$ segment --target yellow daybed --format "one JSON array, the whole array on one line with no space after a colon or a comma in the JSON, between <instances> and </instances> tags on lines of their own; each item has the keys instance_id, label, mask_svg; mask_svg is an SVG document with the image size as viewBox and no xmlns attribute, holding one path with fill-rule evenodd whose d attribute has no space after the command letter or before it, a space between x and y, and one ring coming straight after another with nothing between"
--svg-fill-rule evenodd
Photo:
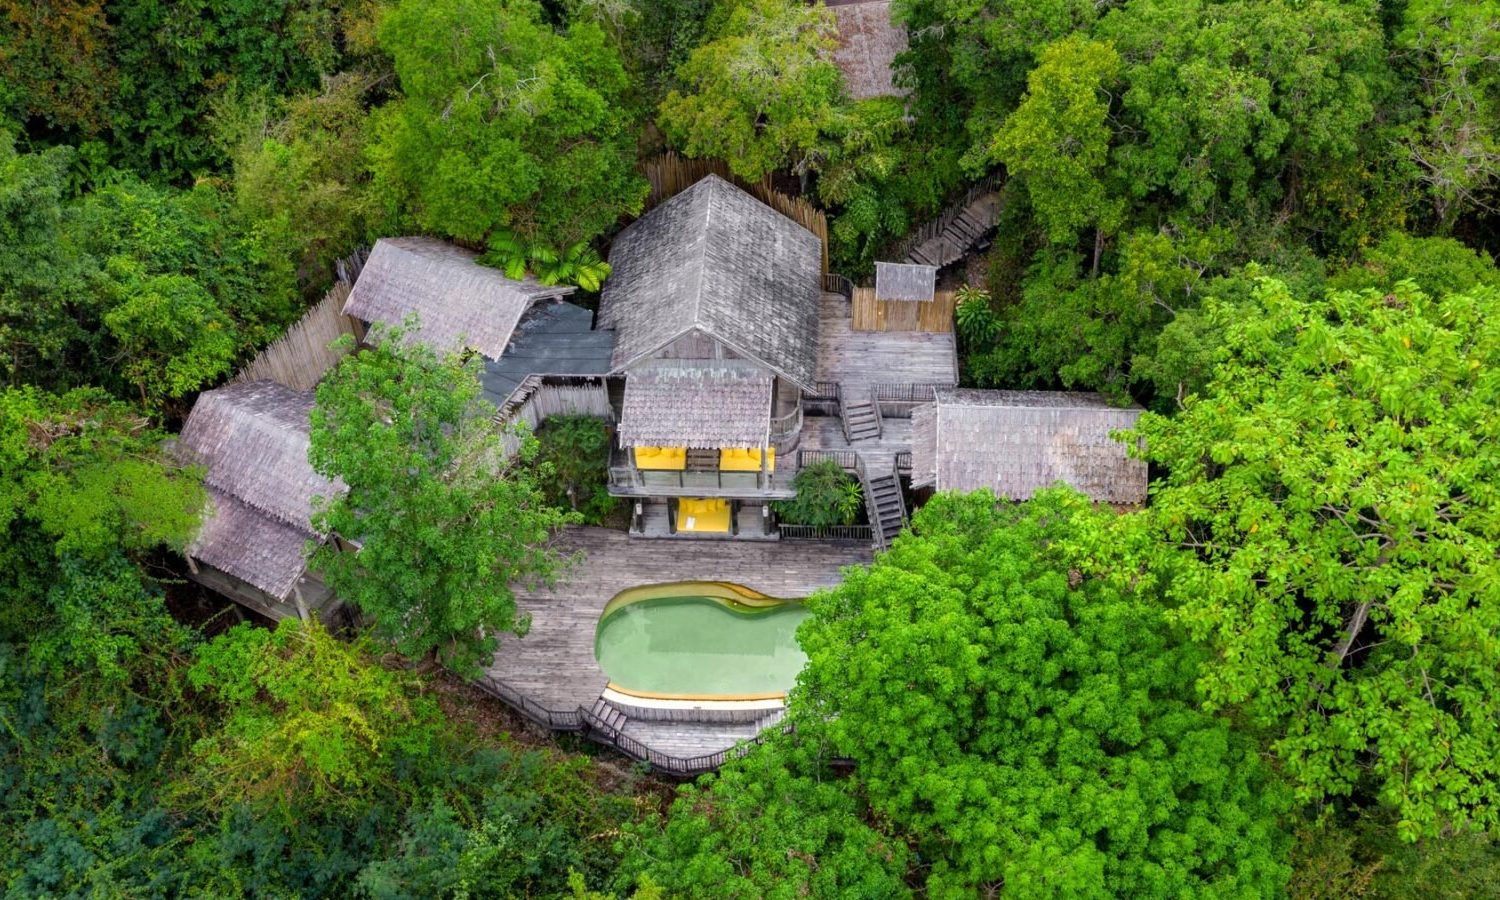
<instances>
[{"instance_id":1,"label":"yellow daybed","mask_svg":"<svg viewBox=\"0 0 1500 900\"><path fill-rule=\"evenodd\" d=\"M678 503L677 530L681 532L708 533L729 533L731 529L731 512L729 503L726 499L681 498Z\"/></svg>"},{"instance_id":2,"label":"yellow daybed","mask_svg":"<svg viewBox=\"0 0 1500 900\"><path fill-rule=\"evenodd\" d=\"M746 449L738 448L725 448L720 450L720 470L725 471L742 471L759 472L761 468L761 450L757 448ZM769 448L766 464L766 471L774 472L775 468L776 452L774 448Z\"/></svg>"},{"instance_id":3,"label":"yellow daybed","mask_svg":"<svg viewBox=\"0 0 1500 900\"><path fill-rule=\"evenodd\" d=\"M680 471L686 469L686 447L635 446L634 451L636 467L643 470L671 470Z\"/></svg>"}]
</instances>

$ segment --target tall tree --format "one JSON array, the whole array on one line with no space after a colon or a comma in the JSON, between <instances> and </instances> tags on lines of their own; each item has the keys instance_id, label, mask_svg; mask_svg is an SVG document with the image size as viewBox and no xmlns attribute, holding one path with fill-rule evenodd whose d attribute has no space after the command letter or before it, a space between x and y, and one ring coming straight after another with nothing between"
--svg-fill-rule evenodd
<instances>
[{"instance_id":1,"label":"tall tree","mask_svg":"<svg viewBox=\"0 0 1500 900\"><path fill-rule=\"evenodd\" d=\"M472 670L492 656L500 631L524 632L528 621L517 614L511 586L518 581L551 577L560 561L549 547L550 531L576 518L547 504L529 460L535 454L535 440L526 434L516 455L493 423L493 409L482 399L475 365L438 357L397 329L382 335L379 348L347 356L319 385L313 414L309 458L318 472L344 480L349 492L328 502L315 518L318 527L360 544L356 553L325 546L312 558L338 595L374 619L374 631L411 659L431 654L460 669Z\"/></svg>"},{"instance_id":2,"label":"tall tree","mask_svg":"<svg viewBox=\"0 0 1500 900\"><path fill-rule=\"evenodd\" d=\"M709 19L709 41L694 51L677 73L686 88L671 92L661 104L658 121L669 138L689 156L723 158L738 177L753 181L785 167L801 175L816 168L815 152L821 134L829 127L842 99L841 76L830 55L835 43L832 16L824 7L786 0L726 0Z\"/></svg>"},{"instance_id":3,"label":"tall tree","mask_svg":"<svg viewBox=\"0 0 1500 900\"><path fill-rule=\"evenodd\" d=\"M1273 746L1305 801L1358 793L1393 807L1406 838L1472 825L1492 829L1500 824L1500 507L1500 419L1494 412L1500 401L1500 289L1488 287L1430 297L1405 281L1386 291L1340 291L1313 298L1295 296L1279 281L1265 280L1248 306L1213 308L1224 339L1213 381L1174 418L1144 415L1139 428L1149 459L1166 473L1146 515L1134 519L1171 552L1165 563L1175 618L1216 651L1200 682L1209 705L1238 707L1275 733Z\"/></svg>"},{"instance_id":4,"label":"tall tree","mask_svg":"<svg viewBox=\"0 0 1500 900\"><path fill-rule=\"evenodd\" d=\"M639 119L627 101L628 78L615 48L596 24L584 21L559 34L544 22L540 6L527 0L496 3L477 0L405 0L383 15L379 31L381 46L393 58L403 97L379 109L372 126L377 139L371 150L377 186L397 203L411 209L422 227L476 243L503 231L558 252L602 234L622 215L640 212L648 187L634 167Z\"/></svg>"},{"instance_id":5,"label":"tall tree","mask_svg":"<svg viewBox=\"0 0 1500 900\"><path fill-rule=\"evenodd\" d=\"M1232 732L1227 721L1200 710L1192 685L1202 654L1178 640L1152 595L1083 573L1088 561L1105 553L1100 516L1081 495L1058 489L1019 505L999 505L990 493L936 496L915 516L912 530L868 568L847 570L843 584L808 601L815 613L798 633L809 659L792 699L793 714L828 736L832 751L854 758L856 778L874 812L911 838L929 868L927 890L935 896L965 896L1001 890L1020 896L1166 896L1198 893L1264 895L1277 893L1287 876L1276 818L1284 801L1249 741Z\"/></svg>"}]
</instances>

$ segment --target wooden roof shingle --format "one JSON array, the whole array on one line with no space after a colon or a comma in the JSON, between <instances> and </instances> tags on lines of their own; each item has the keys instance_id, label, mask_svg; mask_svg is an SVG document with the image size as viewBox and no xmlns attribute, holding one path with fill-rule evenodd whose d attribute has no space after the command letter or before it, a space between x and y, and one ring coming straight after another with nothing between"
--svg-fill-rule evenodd
<instances>
[{"instance_id":1,"label":"wooden roof shingle","mask_svg":"<svg viewBox=\"0 0 1500 900\"><path fill-rule=\"evenodd\" d=\"M305 567L304 545L318 537L310 522L316 497L333 497L347 490L343 484L316 473L307 459L313 392L294 390L269 380L231 384L201 394L181 432L180 448L193 462L206 466L205 482L213 505L188 554L283 600Z\"/></svg>"},{"instance_id":2,"label":"wooden roof shingle","mask_svg":"<svg viewBox=\"0 0 1500 900\"><path fill-rule=\"evenodd\" d=\"M876 262L875 297L877 301L905 301L928 302L934 301L937 267L929 265L887 262Z\"/></svg>"},{"instance_id":3,"label":"wooden roof shingle","mask_svg":"<svg viewBox=\"0 0 1500 900\"><path fill-rule=\"evenodd\" d=\"M710 175L650 211L615 238L610 254L611 274L603 288L597 328L615 330L614 371L624 372L683 334L696 328L810 391L815 377L821 266L821 242L812 233L721 178Z\"/></svg>"},{"instance_id":4,"label":"wooden roof shingle","mask_svg":"<svg viewBox=\"0 0 1500 900\"><path fill-rule=\"evenodd\" d=\"M767 441L770 417L772 378L763 368L743 361L685 362L653 361L634 367L626 380L619 432L622 445L678 446L695 448L760 447Z\"/></svg>"},{"instance_id":5,"label":"wooden roof shingle","mask_svg":"<svg viewBox=\"0 0 1500 900\"><path fill-rule=\"evenodd\" d=\"M940 490L972 491L987 487L1000 496L1020 501L1057 482L1064 482L1102 502L1131 505L1144 503L1147 487L1147 463L1128 456L1127 445L1111 437L1112 432L1133 428L1142 411L1139 407L1118 408L1096 393L938 389L935 402L917 407L913 412L913 486L930 486Z\"/></svg>"},{"instance_id":6,"label":"wooden roof shingle","mask_svg":"<svg viewBox=\"0 0 1500 900\"><path fill-rule=\"evenodd\" d=\"M567 286L545 286L529 278L519 282L476 261L477 254L443 241L425 237L399 237L378 240L369 255L343 309L345 314L370 322L399 325L415 313L417 326L409 338L424 343L439 354L453 354L470 348L491 359L500 358L523 313L536 300L567 295L575 289Z\"/></svg>"}]
</instances>

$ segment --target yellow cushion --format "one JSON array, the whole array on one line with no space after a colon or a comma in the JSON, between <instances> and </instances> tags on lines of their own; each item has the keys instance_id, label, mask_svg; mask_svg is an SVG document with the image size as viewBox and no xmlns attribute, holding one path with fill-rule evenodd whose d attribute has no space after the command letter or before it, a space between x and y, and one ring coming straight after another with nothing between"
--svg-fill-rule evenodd
<instances>
[{"instance_id":1,"label":"yellow cushion","mask_svg":"<svg viewBox=\"0 0 1500 900\"><path fill-rule=\"evenodd\" d=\"M636 446L634 450L636 465L638 469L657 470L684 470L686 466L686 447L677 447Z\"/></svg>"},{"instance_id":2,"label":"yellow cushion","mask_svg":"<svg viewBox=\"0 0 1500 900\"><path fill-rule=\"evenodd\" d=\"M748 449L742 448L723 448L720 454L720 469L727 471L760 471L761 465L761 452L759 448ZM767 471L775 471L775 449L770 447L767 462Z\"/></svg>"},{"instance_id":3,"label":"yellow cushion","mask_svg":"<svg viewBox=\"0 0 1500 900\"><path fill-rule=\"evenodd\" d=\"M678 530L689 532L728 533L731 529L731 515L729 501L722 499L680 498L678 508Z\"/></svg>"}]
</instances>

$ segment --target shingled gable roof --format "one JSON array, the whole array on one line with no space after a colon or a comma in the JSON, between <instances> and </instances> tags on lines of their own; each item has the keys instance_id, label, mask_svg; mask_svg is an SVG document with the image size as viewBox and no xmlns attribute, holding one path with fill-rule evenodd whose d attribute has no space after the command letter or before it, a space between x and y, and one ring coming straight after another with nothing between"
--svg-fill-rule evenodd
<instances>
[{"instance_id":1,"label":"shingled gable roof","mask_svg":"<svg viewBox=\"0 0 1500 900\"><path fill-rule=\"evenodd\" d=\"M697 361L650 361L633 368L626 380L619 432L622 445L673 446L697 448L760 447L767 441L771 406L771 375L752 363L737 360L706 363Z\"/></svg>"},{"instance_id":2,"label":"shingled gable roof","mask_svg":"<svg viewBox=\"0 0 1500 900\"><path fill-rule=\"evenodd\" d=\"M201 394L183 429L179 443L190 460L207 467L205 480L213 507L188 554L284 600L305 567L304 545L317 537L310 522L315 496L332 497L346 490L342 483L318 475L307 460L313 394L266 381L232 384Z\"/></svg>"},{"instance_id":3,"label":"shingled gable roof","mask_svg":"<svg viewBox=\"0 0 1500 900\"><path fill-rule=\"evenodd\" d=\"M1134 427L1142 409L1115 407L1099 394L1062 392L938 389L935 402L917 407L913 412L913 486L931 486L941 490L971 491L989 487L999 496L1020 500L1061 480L1098 500L1116 504L1140 504L1146 499L1147 464L1127 456L1127 445L1110 437L1112 432Z\"/></svg>"},{"instance_id":4,"label":"shingled gable roof","mask_svg":"<svg viewBox=\"0 0 1500 900\"><path fill-rule=\"evenodd\" d=\"M612 272L602 291L598 328L617 331L613 362L615 372L623 372L694 328L810 391L815 377L822 246L817 236L719 177L710 175L663 203L624 230L615 240L610 253Z\"/></svg>"},{"instance_id":5,"label":"shingled gable roof","mask_svg":"<svg viewBox=\"0 0 1500 900\"><path fill-rule=\"evenodd\" d=\"M531 279L517 281L492 268L480 265L471 251L428 237L402 237L377 240L344 306L344 313L366 321L398 325L415 313L418 325L410 338L426 344L441 355L472 349L491 359L499 359L523 313L537 299L566 296L575 289L567 286L544 286Z\"/></svg>"}]
</instances>

